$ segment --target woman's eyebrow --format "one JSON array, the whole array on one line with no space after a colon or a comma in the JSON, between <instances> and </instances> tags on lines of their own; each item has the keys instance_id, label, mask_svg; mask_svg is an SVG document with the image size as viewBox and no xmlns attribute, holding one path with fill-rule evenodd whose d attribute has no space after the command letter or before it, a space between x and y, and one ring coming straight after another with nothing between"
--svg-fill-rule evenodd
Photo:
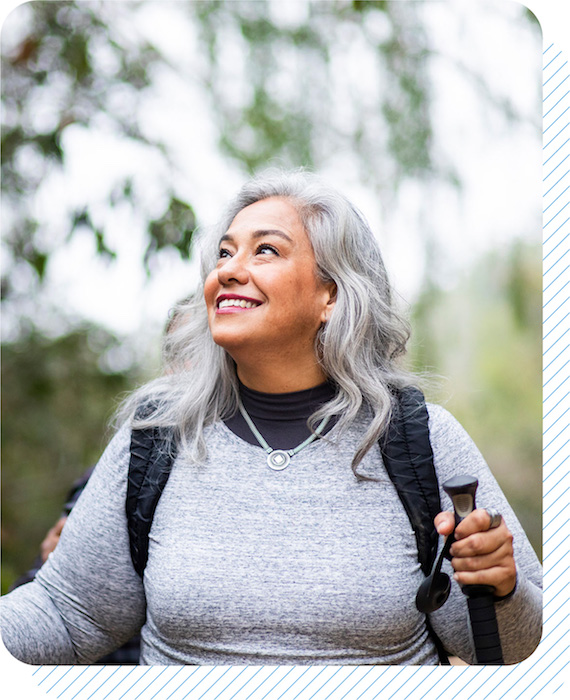
<instances>
[{"instance_id":1,"label":"woman's eyebrow","mask_svg":"<svg viewBox=\"0 0 570 700\"><path fill-rule=\"evenodd\" d=\"M283 232L279 230L273 229L261 229L255 231L251 234L254 239L258 239L269 235L273 235L278 236L291 243L293 242L292 238ZM227 233L221 236L219 243L226 241L233 242L234 239L232 235Z\"/></svg>"},{"instance_id":2,"label":"woman's eyebrow","mask_svg":"<svg viewBox=\"0 0 570 700\"><path fill-rule=\"evenodd\" d=\"M279 230L271 229L266 230L258 230L253 233L253 238L257 239L269 235L275 235L280 237L292 243L293 242L292 238L283 232Z\"/></svg>"}]
</instances>

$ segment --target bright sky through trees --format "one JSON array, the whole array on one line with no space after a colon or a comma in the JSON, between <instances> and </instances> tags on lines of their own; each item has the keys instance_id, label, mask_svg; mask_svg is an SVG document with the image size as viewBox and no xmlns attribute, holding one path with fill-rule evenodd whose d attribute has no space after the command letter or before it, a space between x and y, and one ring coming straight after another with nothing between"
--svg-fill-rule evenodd
<instances>
[{"instance_id":1,"label":"bright sky through trees","mask_svg":"<svg viewBox=\"0 0 570 700\"><path fill-rule=\"evenodd\" d=\"M347 20L343 13L352 3L319 3L321 15L314 18L314 2L269 3L268 22L273 28L269 38L250 34L235 20L237 6L253 28L257 3L228 3L230 10L213 19L192 11L192 4L148 1L140 3L86 3L107 25L111 39L129 44L152 43L164 58L148 68L149 85L135 94L116 85L109 104L148 139L163 144L168 157L120 134L104 109L87 123L71 123L60 134L65 157L62 169L50 169L27 200L39 225L37 237L49 252L41 303L20 301L12 311L36 316L40 327L57 329L57 309L101 323L123 335L162 325L169 307L195 285L196 268L167 247L152 259L150 280L142 269L148 219L159 219L168 201L166 184L182 199L191 203L199 224L209 224L246 176L238 155L252 153L262 131L252 122L233 128L231 117L255 102L250 91L262 83L265 97L285 120L299 118L313 133L309 164L355 200L377 231L397 288L412 302L428 273L444 285L453 284L458 272L485 251L520 237L538 239L540 232L540 33L517 3L392 3L391 15L380 11ZM413 120L410 133L400 132L400 151L389 157L386 98L398 121L404 118L408 106L399 98L394 77L416 66L417 90L428 89L422 111L428 115L431 165L417 172L406 171L406 148L415 137ZM105 245L117 255L112 262L96 253L96 241L85 233L66 239L67 212L87 206L96 225L105 229ZM4 53L12 56L30 23L34 4L18 7L6 21L3 30ZM34 119L40 131L57 114L58 86L54 80L41 102L34 102ZM139 206L108 206L108 190L131 177L138 191ZM293 151L285 145L268 164L302 165L302 146ZM114 55L103 40L89 49L112 74ZM209 64L203 37L216 19L216 59ZM268 76L254 77L251 66L257 66L269 45ZM378 46L388 45L392 36L400 43L377 61ZM314 46L306 39L285 40L309 28L315 35ZM6 332L16 328L8 308ZM14 211L8 206L4 221L9 225ZM407 65L397 50L405 46ZM21 284L26 288L29 278L22 273ZM19 167L35 167L31 159ZM335 39L323 44L325 34ZM316 54L326 50L326 61Z\"/></svg>"}]
</instances>

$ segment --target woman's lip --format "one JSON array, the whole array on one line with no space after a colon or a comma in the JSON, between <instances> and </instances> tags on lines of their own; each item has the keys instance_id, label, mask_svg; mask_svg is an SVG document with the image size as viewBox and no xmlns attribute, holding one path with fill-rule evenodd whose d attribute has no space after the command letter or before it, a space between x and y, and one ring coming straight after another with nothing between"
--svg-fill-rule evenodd
<instances>
[{"instance_id":1,"label":"woman's lip","mask_svg":"<svg viewBox=\"0 0 570 700\"><path fill-rule=\"evenodd\" d=\"M216 315L227 314L233 314L237 313L250 312L258 308L258 306L247 308L238 307L234 306L229 306L231 307L218 308L217 307L215 311Z\"/></svg>"}]
</instances>

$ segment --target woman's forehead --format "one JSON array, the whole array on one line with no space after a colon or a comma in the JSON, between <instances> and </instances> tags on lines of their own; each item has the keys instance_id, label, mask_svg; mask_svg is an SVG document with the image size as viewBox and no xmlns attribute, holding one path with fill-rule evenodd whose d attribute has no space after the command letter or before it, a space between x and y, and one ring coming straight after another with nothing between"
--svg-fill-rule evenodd
<instances>
[{"instance_id":1,"label":"woman's forehead","mask_svg":"<svg viewBox=\"0 0 570 700\"><path fill-rule=\"evenodd\" d=\"M234 218L227 229L223 234L220 241L231 240L235 237L245 235L256 238L260 238L266 235L275 235L289 242L308 241L308 237L303 223L295 205L288 199L280 197L273 197L260 200L243 208Z\"/></svg>"},{"instance_id":2,"label":"woman's forehead","mask_svg":"<svg viewBox=\"0 0 570 700\"><path fill-rule=\"evenodd\" d=\"M259 220L282 225L273 227L281 231L283 226L288 226L294 228L299 227L304 228L297 209L291 200L283 197L270 197L253 203L241 209L231 222L228 230L240 227L251 225Z\"/></svg>"}]
</instances>

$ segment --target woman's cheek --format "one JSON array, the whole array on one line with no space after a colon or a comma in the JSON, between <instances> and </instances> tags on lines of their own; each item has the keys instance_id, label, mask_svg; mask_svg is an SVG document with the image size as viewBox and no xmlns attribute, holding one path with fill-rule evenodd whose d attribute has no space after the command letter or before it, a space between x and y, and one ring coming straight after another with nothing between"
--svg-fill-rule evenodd
<instances>
[{"instance_id":1,"label":"woman's cheek","mask_svg":"<svg viewBox=\"0 0 570 700\"><path fill-rule=\"evenodd\" d=\"M217 288L217 280L216 271L212 271L208 276L205 281L204 288L204 297L208 310L211 309L215 301L216 292Z\"/></svg>"}]
</instances>

